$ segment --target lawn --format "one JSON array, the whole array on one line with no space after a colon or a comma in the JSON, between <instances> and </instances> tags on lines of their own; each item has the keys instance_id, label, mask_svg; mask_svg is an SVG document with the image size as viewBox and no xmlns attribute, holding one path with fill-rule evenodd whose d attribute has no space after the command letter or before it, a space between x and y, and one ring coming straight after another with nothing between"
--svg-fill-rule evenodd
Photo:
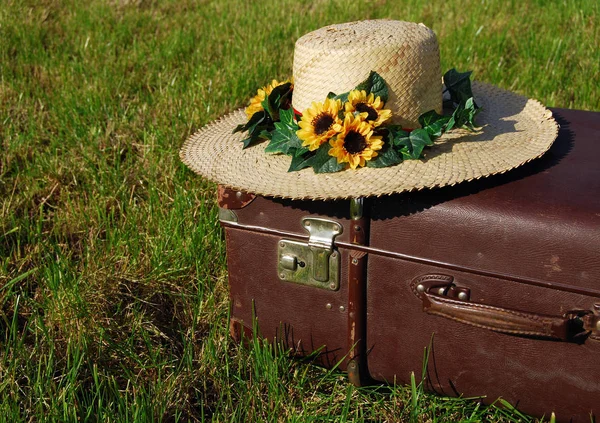
<instances>
[{"instance_id":1,"label":"lawn","mask_svg":"<svg viewBox=\"0 0 600 423\"><path fill-rule=\"evenodd\" d=\"M596 0L562 1L535 0L509 1L297 1L87 0L2 0L0 10L0 422L63 421L141 422L152 421L417 421L536 421L507 408L481 406L477 400L441 398L422 393L418 368L414 386L353 388L342 373L287 359L286 353L257 341L242 349L228 337L228 304L224 241L217 217L215 185L196 176L179 161L178 150L187 136L213 119L246 103L256 89L274 78L285 79L291 75L294 42L300 35L328 24L370 18L391 18L425 23L439 35L443 69L473 70L473 77L537 99L551 107L600 110L600 6Z\"/></svg>"}]
</instances>

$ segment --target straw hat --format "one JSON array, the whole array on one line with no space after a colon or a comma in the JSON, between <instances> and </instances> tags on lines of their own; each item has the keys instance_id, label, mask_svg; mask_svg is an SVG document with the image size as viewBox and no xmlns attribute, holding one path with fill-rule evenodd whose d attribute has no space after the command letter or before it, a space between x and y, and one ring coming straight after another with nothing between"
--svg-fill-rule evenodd
<instances>
[{"instance_id":1,"label":"straw hat","mask_svg":"<svg viewBox=\"0 0 600 423\"><path fill-rule=\"evenodd\" d=\"M487 84L474 82L472 87L475 100L482 109L476 121L481 131L451 130L435 141L420 160L406 160L397 165L383 168L366 167L334 173L317 174L310 168L288 173L291 158L286 155L265 153L263 142L243 150L241 141L247 135L231 131L248 120L243 108L205 126L186 140L180 152L181 160L198 174L227 187L268 196L296 199L336 199L367 196L376 196L450 185L508 171L544 154L556 138L558 127L550 111L539 102ZM413 128L419 127L418 116L430 110L442 111L442 83L438 44L434 33L422 24L385 20L373 20L327 26L305 35L296 42L293 71L294 88L292 101L295 110L304 110L316 101L323 101L330 92L341 93L353 89L373 71L381 75L388 85L389 97L385 106L402 126Z\"/></svg>"}]
</instances>

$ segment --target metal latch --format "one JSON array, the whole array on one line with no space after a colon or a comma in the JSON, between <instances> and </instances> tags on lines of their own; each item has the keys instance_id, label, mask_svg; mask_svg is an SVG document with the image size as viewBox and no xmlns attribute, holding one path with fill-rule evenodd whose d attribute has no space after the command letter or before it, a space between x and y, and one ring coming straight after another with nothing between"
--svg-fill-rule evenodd
<instances>
[{"instance_id":1,"label":"metal latch","mask_svg":"<svg viewBox=\"0 0 600 423\"><path fill-rule=\"evenodd\" d=\"M309 233L309 239L307 243L283 239L278 242L278 275L281 280L331 290L339 290L339 253L333 249L334 238L343 232L343 226L335 221L319 218L302 218L302 225Z\"/></svg>"}]
</instances>

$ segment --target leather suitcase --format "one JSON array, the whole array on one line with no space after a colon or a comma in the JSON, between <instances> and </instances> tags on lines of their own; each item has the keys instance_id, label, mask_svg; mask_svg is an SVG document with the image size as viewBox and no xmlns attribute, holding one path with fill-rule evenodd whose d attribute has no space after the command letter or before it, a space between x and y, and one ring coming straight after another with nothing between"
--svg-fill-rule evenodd
<instances>
[{"instance_id":1,"label":"leather suitcase","mask_svg":"<svg viewBox=\"0 0 600 423\"><path fill-rule=\"evenodd\" d=\"M484 396L489 403L501 396L527 414L539 416L556 412L557 421L588 422L600 413L600 113L557 109L553 113L561 127L558 138L547 154L511 172L456 186L385 197L324 202L277 199L219 188L220 219L226 233L231 303L231 334L237 339L252 335L255 320L260 336L281 342L299 356L317 352L320 365L339 365L356 385L375 380L408 384L411 372L420 373L427 350L426 388L443 395Z\"/></svg>"}]
</instances>

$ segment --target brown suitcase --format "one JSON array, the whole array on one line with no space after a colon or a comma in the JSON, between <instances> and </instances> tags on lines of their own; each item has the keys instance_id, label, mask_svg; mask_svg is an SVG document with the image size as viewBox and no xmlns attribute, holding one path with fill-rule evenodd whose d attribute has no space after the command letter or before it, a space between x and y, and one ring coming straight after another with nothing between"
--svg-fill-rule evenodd
<instances>
[{"instance_id":1,"label":"brown suitcase","mask_svg":"<svg viewBox=\"0 0 600 423\"><path fill-rule=\"evenodd\" d=\"M254 318L261 336L278 341L302 356L317 351L319 363L330 367L340 362L354 384L363 384L372 380L408 383L412 370L418 374L423 365L424 349L428 352L425 378L428 389L443 395L484 396L490 402L501 396L524 412L539 416L555 412L559 421L588 421L600 412L600 113L555 109L555 118L561 126L558 138L547 155L511 172L457 186L372 199L322 202L269 198L219 188L220 218L226 233L231 303L231 334L238 339L252 334Z\"/></svg>"}]
</instances>

